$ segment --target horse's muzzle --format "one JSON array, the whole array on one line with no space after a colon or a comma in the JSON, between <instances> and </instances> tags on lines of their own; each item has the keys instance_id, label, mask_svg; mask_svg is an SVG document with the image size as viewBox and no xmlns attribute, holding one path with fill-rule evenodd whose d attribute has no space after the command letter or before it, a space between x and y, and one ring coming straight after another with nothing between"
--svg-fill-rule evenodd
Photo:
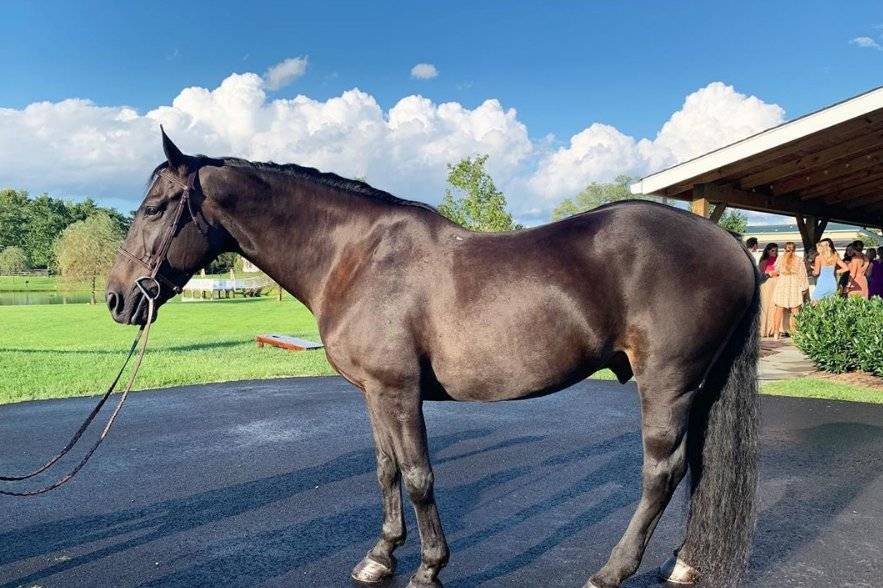
<instances>
[{"instance_id":1,"label":"horse's muzzle","mask_svg":"<svg viewBox=\"0 0 883 588\"><path fill-rule=\"evenodd\" d=\"M147 319L147 299L143 292L137 287L133 287L127 294L115 289L108 289L106 296L108 308L112 317L116 322L121 324L144 325ZM157 300L157 310L162 301ZM156 320L157 312L155 309L154 316L154 321Z\"/></svg>"}]
</instances>

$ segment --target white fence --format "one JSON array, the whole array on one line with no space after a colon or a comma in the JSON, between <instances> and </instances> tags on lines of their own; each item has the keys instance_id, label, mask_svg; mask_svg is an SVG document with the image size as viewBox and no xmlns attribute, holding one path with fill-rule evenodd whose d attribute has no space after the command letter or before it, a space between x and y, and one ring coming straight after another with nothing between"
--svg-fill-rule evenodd
<instances>
[{"instance_id":1,"label":"white fence","mask_svg":"<svg viewBox=\"0 0 883 588\"><path fill-rule=\"evenodd\" d=\"M188 301L187 294L190 300L197 300L206 299L206 294L211 299L224 297L229 298L238 294L245 297L260 296L271 284L270 280L263 278L227 279L195 277L190 279L182 289L184 294L183 299Z\"/></svg>"}]
</instances>

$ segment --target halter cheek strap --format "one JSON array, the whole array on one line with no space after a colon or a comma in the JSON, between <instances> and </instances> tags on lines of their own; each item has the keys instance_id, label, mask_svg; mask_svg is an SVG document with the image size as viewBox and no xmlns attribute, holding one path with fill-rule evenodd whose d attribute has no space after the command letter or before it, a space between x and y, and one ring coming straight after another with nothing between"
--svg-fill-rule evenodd
<instances>
[{"instance_id":1,"label":"halter cheek strap","mask_svg":"<svg viewBox=\"0 0 883 588\"><path fill-rule=\"evenodd\" d=\"M145 257L138 256L121 246L118 251L146 269L148 273L136 279L136 284L142 291L146 291L148 285L155 285L156 291L153 297L158 298L163 284L175 293L180 293L182 289L161 273L161 269L167 258L168 251L174 238L185 224L183 214L186 209L190 218L204 236L208 234L209 226L199 208L194 208L193 195L199 192L197 185L198 178L197 171L190 173L185 183L166 168L159 172L162 177L184 189L171 222L166 226L156 250Z\"/></svg>"}]
</instances>

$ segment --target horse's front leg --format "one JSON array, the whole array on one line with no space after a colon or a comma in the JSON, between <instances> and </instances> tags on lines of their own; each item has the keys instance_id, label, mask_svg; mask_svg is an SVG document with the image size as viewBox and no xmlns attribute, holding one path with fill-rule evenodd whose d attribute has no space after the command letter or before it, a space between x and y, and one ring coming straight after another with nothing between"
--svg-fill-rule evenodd
<instances>
[{"instance_id":1,"label":"horse's front leg","mask_svg":"<svg viewBox=\"0 0 883 588\"><path fill-rule=\"evenodd\" d=\"M406 532L402 508L400 481L401 477L393 443L377 407L372 398L366 396L367 407L371 421L377 465L377 474L382 494L383 520L380 537L375 545L355 567L352 572L352 577L357 581L370 584L379 583L394 573L396 561L393 555L394 550L405 542Z\"/></svg>"},{"instance_id":2,"label":"horse's front leg","mask_svg":"<svg viewBox=\"0 0 883 588\"><path fill-rule=\"evenodd\" d=\"M410 580L407 588L442 588L437 576L448 560L449 553L433 494L433 475L428 454L426 432L419 388L415 386L395 389L384 387L374 391L365 390L370 402L374 404L378 419L382 424L382 429L376 433L390 439L395 450L395 455L404 484L414 506L421 542L421 564Z\"/></svg>"}]
</instances>

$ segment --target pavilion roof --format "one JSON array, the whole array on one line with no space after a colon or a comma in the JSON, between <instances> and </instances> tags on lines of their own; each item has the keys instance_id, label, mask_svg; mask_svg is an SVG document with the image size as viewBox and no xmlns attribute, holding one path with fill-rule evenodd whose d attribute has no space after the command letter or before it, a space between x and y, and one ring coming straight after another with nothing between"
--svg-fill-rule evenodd
<instances>
[{"instance_id":1,"label":"pavilion roof","mask_svg":"<svg viewBox=\"0 0 883 588\"><path fill-rule=\"evenodd\" d=\"M756 134L747 138L643 178L630 187L634 194L655 195L691 201L703 198L709 201L762 212L809 216L863 226L883 227L883 86Z\"/></svg>"}]
</instances>

